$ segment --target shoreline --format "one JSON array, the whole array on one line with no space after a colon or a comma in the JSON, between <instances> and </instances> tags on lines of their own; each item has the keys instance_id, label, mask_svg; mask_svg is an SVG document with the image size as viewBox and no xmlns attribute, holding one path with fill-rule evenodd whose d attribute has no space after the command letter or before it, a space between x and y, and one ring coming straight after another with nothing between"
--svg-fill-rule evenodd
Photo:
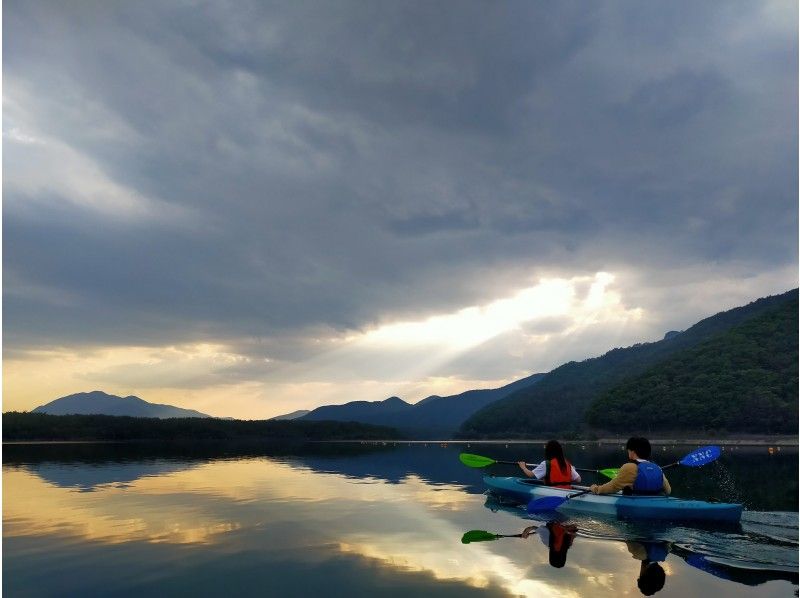
<instances>
[{"instance_id":1,"label":"shoreline","mask_svg":"<svg viewBox=\"0 0 800 598\"><path fill-rule=\"evenodd\" d=\"M654 438L648 439L652 445L707 445L730 446L798 446L798 438L785 436L763 437L751 438L694 438L690 439ZM515 444L546 444L550 438L532 439L516 439L469 440L461 439L405 440L374 440L360 441L364 444L387 443L400 444L443 444L466 445L476 444L480 445ZM614 437L586 440L560 440L561 444L577 445L606 445L625 444L627 437ZM334 441L315 441L318 442L353 442L333 440Z\"/></svg>"},{"instance_id":2,"label":"shoreline","mask_svg":"<svg viewBox=\"0 0 800 598\"><path fill-rule=\"evenodd\" d=\"M177 440L153 439L105 440L18 440L2 441L2 445L26 445L93 444L125 444L187 442L220 443L248 441L262 441L267 440L278 443L284 442L321 443L346 443L394 445L400 444L409 445L423 444L458 445L545 444L550 438L532 439L433 439L356 439L346 440L340 439L322 440L253 438L251 439L204 439L200 440L184 439ZM773 437L759 436L760 437L720 438L650 438L650 443L657 446L670 445L708 445L731 446L765 446L798 447L798 437L777 436ZM609 437L607 438L576 440L561 440L562 444L575 445L609 445L624 444L628 437Z\"/></svg>"}]
</instances>

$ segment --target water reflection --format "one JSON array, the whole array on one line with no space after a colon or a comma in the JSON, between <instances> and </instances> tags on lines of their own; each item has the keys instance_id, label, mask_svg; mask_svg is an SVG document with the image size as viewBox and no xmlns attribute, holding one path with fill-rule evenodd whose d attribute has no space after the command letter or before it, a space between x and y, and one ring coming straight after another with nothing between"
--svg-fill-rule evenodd
<instances>
[{"instance_id":1,"label":"water reflection","mask_svg":"<svg viewBox=\"0 0 800 598\"><path fill-rule=\"evenodd\" d=\"M494 534L481 530L470 530L463 535L461 540L462 544L467 544L478 542L492 541L501 538L521 538L526 539L534 534L541 539L542 543L549 549L549 562L552 567L559 568L565 566L567 553L572 544L578 530L574 524L563 524L555 519L544 524L527 526L521 533L508 535Z\"/></svg>"},{"instance_id":2,"label":"water reflection","mask_svg":"<svg viewBox=\"0 0 800 598\"><path fill-rule=\"evenodd\" d=\"M527 538L534 534L542 539L542 543L548 550L549 564L556 568L564 567L568 552L577 536L589 541L602 541L624 545L631 557L640 562L636 584L642 595L650 596L664 589L669 568L665 564L670 553L676 555L693 568L721 579L749 586L756 586L779 580L798 585L797 540L790 537L796 533L796 518L785 516L783 525L776 524L773 517L773 525L789 530L789 537L770 536L749 531L746 523L737 534L695 526L689 528L661 523L652 526L638 522L607 520L599 521L584 516L572 517L554 512L553 519L526 526L519 534L501 534L480 530L471 530L463 534L461 540L463 544L492 541L504 538ZM490 495L484 505L492 512L507 512L521 518L529 518L520 505L505 504ZM639 536L644 530L652 533L650 537ZM674 538L666 541L665 536Z\"/></svg>"},{"instance_id":3,"label":"water reflection","mask_svg":"<svg viewBox=\"0 0 800 598\"><path fill-rule=\"evenodd\" d=\"M780 579L798 585L798 571L796 566L762 563L695 552L690 546L660 540L630 539L582 533L576 524L557 520L527 526L518 534L499 534L481 530L470 530L461 536L462 544L493 541L504 538L526 539L532 536L538 537L548 552L548 563L555 568L564 568L568 553L577 537L582 536L593 541L602 540L615 543L623 543L631 557L640 562L636 584L642 595L649 596L661 591L665 585L667 576L665 563L670 554L674 554L694 568L722 579L749 586L756 586Z\"/></svg>"},{"instance_id":4,"label":"water reflection","mask_svg":"<svg viewBox=\"0 0 800 598\"><path fill-rule=\"evenodd\" d=\"M4 522L3 589L10 595L106 595L256 593L266 591L275 595L448 595L605 596L635 592L643 561L635 560L625 541L672 542L669 561L659 561L668 580L662 593L744 595L751 590L732 576L725 578L700 569L683 554L703 554L705 567L723 567L721 558L743 559L727 546L741 540L740 553L777 549L797 559L796 520L768 512L740 533L745 539L664 528L651 535L595 520L531 520L521 510L508 507L486 509L480 474L461 467L455 450L434 447L365 447L318 445L310 447L187 447L170 450L147 447L57 447L4 451ZM464 529L513 529L516 541L462 543ZM794 589L797 579L784 576L763 581L762 595L778 595Z\"/></svg>"}]
</instances>

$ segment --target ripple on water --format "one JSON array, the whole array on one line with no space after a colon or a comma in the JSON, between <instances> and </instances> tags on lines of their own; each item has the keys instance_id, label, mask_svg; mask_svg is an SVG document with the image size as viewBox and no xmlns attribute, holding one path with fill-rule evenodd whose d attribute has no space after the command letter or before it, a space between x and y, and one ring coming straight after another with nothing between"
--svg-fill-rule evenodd
<instances>
[{"instance_id":1,"label":"ripple on water","mask_svg":"<svg viewBox=\"0 0 800 598\"><path fill-rule=\"evenodd\" d=\"M793 512L744 512L740 525L732 525L721 528L717 525L677 524L653 521L627 521L570 514L568 521L578 526L580 536L601 540L667 542L675 546L682 557L697 555L695 561L699 563L699 557L704 557L704 562L714 562L729 567L737 566L743 569L768 569L798 573L798 514Z\"/></svg>"}]
</instances>

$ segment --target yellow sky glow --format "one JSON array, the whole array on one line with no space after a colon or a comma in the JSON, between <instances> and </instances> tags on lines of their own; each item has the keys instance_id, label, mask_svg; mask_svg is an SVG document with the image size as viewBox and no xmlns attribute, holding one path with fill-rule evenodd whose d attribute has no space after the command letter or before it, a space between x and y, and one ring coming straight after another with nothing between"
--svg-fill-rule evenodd
<instances>
[{"instance_id":1,"label":"yellow sky glow","mask_svg":"<svg viewBox=\"0 0 800 598\"><path fill-rule=\"evenodd\" d=\"M596 326L613 324L620 329L643 318L643 310L627 308L613 285L615 276L601 271L590 277L542 279L538 284L490 302L419 320L394 322L367 330L323 339L329 350L296 363L275 363L269 358L242 354L229 344L209 342L158 347L116 346L77 349L66 347L33 350L3 361L3 410L28 410L64 395L98 389L121 396L136 395L148 401L195 409L211 415L255 419L266 418L291 411L356 400L379 400L394 394L413 402L431 394L448 395L475 388L494 388L535 371L546 371L559 363L530 364L530 370L518 372L508 379L487 379L483 376L441 376L438 371L461 356L502 335L514 335L507 350L510 354L521 355L530 348L539 350L573 335L577 336ZM537 331L537 326L557 318L561 323L557 331ZM378 374L364 364L375 360L377 371L381 363L392 363ZM397 351L405 351L405 362L397 358Z\"/></svg>"}]
</instances>

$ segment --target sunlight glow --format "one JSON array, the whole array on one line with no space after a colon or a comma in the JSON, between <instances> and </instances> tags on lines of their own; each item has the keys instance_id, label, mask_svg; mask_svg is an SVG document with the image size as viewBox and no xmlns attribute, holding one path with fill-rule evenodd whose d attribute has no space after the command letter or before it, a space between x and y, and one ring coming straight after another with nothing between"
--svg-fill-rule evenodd
<instances>
[{"instance_id":1,"label":"sunlight glow","mask_svg":"<svg viewBox=\"0 0 800 598\"><path fill-rule=\"evenodd\" d=\"M519 328L522 324L559 316L572 317L575 323L589 319L594 320L597 311L607 312L615 307L624 311L617 295L607 290L615 278L611 273L599 272L593 278L545 279L535 286L523 289L511 297L498 299L484 306L469 306L454 313L434 316L422 321L387 324L364 334L360 341L376 347L419 345L442 345L461 350L479 345L499 335ZM584 282L592 282L585 300L578 299L576 287Z\"/></svg>"},{"instance_id":2,"label":"sunlight glow","mask_svg":"<svg viewBox=\"0 0 800 598\"><path fill-rule=\"evenodd\" d=\"M364 340L369 343L394 345L401 344L445 344L460 348L478 345L494 337L517 327L520 323L540 318L564 314L569 309L574 293L574 287L567 280L550 280L523 290L511 297L497 300L484 306L467 307L453 314L435 316L419 322L404 322L383 326L366 334Z\"/></svg>"},{"instance_id":3,"label":"sunlight glow","mask_svg":"<svg viewBox=\"0 0 800 598\"><path fill-rule=\"evenodd\" d=\"M301 409L358 400L376 401L395 395L412 403L433 394L445 396L469 389L496 388L537 371L546 371L571 359L583 359L609 347L647 337L643 309L627 306L611 273L598 272L590 276L547 278L481 305L474 305L416 320L396 321L363 332L315 331L313 349L293 360L269 355L270 345L215 342L176 344L157 347L125 346L74 349L66 347L28 350L4 356L3 390L5 410L26 410L71 393L100 389L121 396L134 394L148 401L195 409L210 415L245 418L266 418ZM496 367L502 356L508 357L509 367Z\"/></svg>"}]
</instances>

